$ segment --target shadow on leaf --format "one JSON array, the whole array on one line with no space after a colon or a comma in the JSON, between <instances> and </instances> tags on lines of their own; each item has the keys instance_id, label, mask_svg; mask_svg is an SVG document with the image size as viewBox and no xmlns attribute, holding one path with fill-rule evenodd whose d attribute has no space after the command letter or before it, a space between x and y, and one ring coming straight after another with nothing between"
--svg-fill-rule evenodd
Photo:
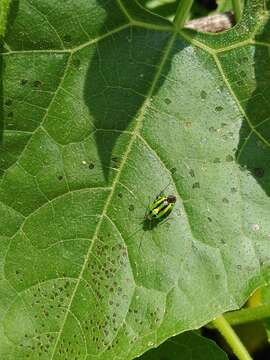
<instances>
[{"instance_id":1,"label":"shadow on leaf","mask_svg":"<svg viewBox=\"0 0 270 360\"><path fill-rule=\"evenodd\" d=\"M241 92L242 104L245 110L248 121L244 121L240 133L240 139L236 155L238 162L244 170L248 170L269 197L270 193L270 153L269 151L270 139L270 58L269 47L258 45L254 47L254 54L253 59L247 56L243 56L239 59L241 67L241 78L238 84ZM269 32L269 23L265 29L265 34L261 35L257 40L269 42L269 37L266 30ZM251 94L250 87L255 87ZM245 104L245 98L248 99ZM266 35L268 39L264 39ZM250 68L253 64L253 69Z\"/></svg>"},{"instance_id":2,"label":"shadow on leaf","mask_svg":"<svg viewBox=\"0 0 270 360\"><path fill-rule=\"evenodd\" d=\"M2 55L0 55L0 96L0 146L2 146L3 140L4 119L4 102L3 95L4 97L3 90L3 78L4 68ZM0 53L4 52L3 51L3 48L2 41L0 38ZM1 173L1 168L0 171Z\"/></svg>"},{"instance_id":3,"label":"shadow on leaf","mask_svg":"<svg viewBox=\"0 0 270 360\"><path fill-rule=\"evenodd\" d=\"M108 181L110 170L114 165L114 161L120 157L114 153L116 144L120 138L124 131L132 132L136 126L137 120L142 114L144 104L152 85L171 33L158 32L147 29L132 27L127 27L106 37L95 44L95 50L88 69L84 87L84 100L88 108L95 127L95 141L105 180ZM105 29L109 28L107 22L111 23L111 16L108 11L107 19L105 22L101 33L107 33ZM126 150L130 139L131 138L127 137L125 148ZM100 0L97 2L105 8L104 2ZM159 81L158 86L162 86L162 81Z\"/></svg>"}]
</instances>

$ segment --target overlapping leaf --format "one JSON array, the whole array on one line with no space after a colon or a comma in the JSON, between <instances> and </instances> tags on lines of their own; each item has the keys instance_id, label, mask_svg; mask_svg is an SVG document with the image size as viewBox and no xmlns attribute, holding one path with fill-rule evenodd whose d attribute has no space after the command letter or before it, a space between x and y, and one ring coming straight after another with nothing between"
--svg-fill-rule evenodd
<instances>
[{"instance_id":1,"label":"overlapping leaf","mask_svg":"<svg viewBox=\"0 0 270 360\"><path fill-rule=\"evenodd\" d=\"M149 351L139 358L141 360L163 360L169 358L173 360L178 360L180 356L182 360L202 360L206 359L224 360L228 359L227 355L212 341L208 339L202 337L192 332L187 332L187 333L179 335L178 336L168 340L157 348Z\"/></svg>"}]
</instances>

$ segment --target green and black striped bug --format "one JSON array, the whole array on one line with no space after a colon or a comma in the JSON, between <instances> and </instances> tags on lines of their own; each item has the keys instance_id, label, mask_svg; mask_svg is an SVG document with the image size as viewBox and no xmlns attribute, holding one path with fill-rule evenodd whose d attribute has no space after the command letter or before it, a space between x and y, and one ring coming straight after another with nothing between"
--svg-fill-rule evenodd
<instances>
[{"instance_id":1,"label":"green and black striped bug","mask_svg":"<svg viewBox=\"0 0 270 360\"><path fill-rule=\"evenodd\" d=\"M172 211L175 203L176 203L176 196L172 195L165 196L162 191L156 198L148 207L148 209L145 215L145 219L149 221L153 221L161 222L161 221L166 219Z\"/></svg>"},{"instance_id":2,"label":"green and black striped bug","mask_svg":"<svg viewBox=\"0 0 270 360\"><path fill-rule=\"evenodd\" d=\"M166 196L164 192L168 187L171 184L169 183L156 197L154 201L149 205L148 206L147 211L146 211L144 220L150 222L148 223L154 222L155 224L156 225L163 222L163 220L167 219L168 217L171 213L173 209L176 202L176 196L174 195L168 195Z\"/></svg>"},{"instance_id":3,"label":"green and black striped bug","mask_svg":"<svg viewBox=\"0 0 270 360\"><path fill-rule=\"evenodd\" d=\"M149 204L145 213L144 218L141 223L144 231L151 230L160 225L164 223L168 220L171 213L177 200L175 195L165 195L165 189L171 184L168 184L156 197L153 202ZM134 232L131 236L135 235L140 229ZM139 248L141 246L141 242L140 244Z\"/></svg>"}]
</instances>

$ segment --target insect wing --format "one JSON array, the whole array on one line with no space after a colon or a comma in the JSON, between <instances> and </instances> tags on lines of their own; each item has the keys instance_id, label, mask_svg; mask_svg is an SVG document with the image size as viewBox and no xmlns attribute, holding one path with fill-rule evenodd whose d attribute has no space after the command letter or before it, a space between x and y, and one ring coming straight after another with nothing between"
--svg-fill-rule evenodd
<instances>
[{"instance_id":1,"label":"insect wing","mask_svg":"<svg viewBox=\"0 0 270 360\"><path fill-rule=\"evenodd\" d=\"M171 203L168 204L160 208L158 213L156 217L157 219L161 219L167 217L171 212L173 208L173 204Z\"/></svg>"},{"instance_id":2,"label":"insect wing","mask_svg":"<svg viewBox=\"0 0 270 360\"><path fill-rule=\"evenodd\" d=\"M150 218L157 218L159 212L161 208L163 203L166 198L165 196L159 196L149 207L149 214Z\"/></svg>"}]
</instances>

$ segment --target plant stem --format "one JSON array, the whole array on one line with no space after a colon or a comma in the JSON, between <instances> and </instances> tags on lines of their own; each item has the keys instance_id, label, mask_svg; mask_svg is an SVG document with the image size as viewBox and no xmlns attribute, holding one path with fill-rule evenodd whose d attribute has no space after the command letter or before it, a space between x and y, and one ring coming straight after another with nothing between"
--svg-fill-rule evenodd
<instances>
[{"instance_id":1,"label":"plant stem","mask_svg":"<svg viewBox=\"0 0 270 360\"><path fill-rule=\"evenodd\" d=\"M268 318L270 318L270 304L264 304L266 305L261 305L256 307L250 308L246 308L236 311L230 312L224 315L224 317L229 324L233 326L261 320ZM211 323L206 327L213 328L215 324Z\"/></svg>"},{"instance_id":2,"label":"plant stem","mask_svg":"<svg viewBox=\"0 0 270 360\"><path fill-rule=\"evenodd\" d=\"M0 5L0 37L4 37L5 32L6 28L6 24L8 12L9 7L10 3L10 0L1 0Z\"/></svg>"},{"instance_id":3,"label":"plant stem","mask_svg":"<svg viewBox=\"0 0 270 360\"><path fill-rule=\"evenodd\" d=\"M183 28L188 18L193 2L193 0L180 0L179 4L177 8L176 13L174 20L175 27L179 30Z\"/></svg>"},{"instance_id":4,"label":"plant stem","mask_svg":"<svg viewBox=\"0 0 270 360\"><path fill-rule=\"evenodd\" d=\"M252 359L247 350L233 329L223 316L221 316L212 321L215 327L216 327L223 336L232 349L234 353L237 357L240 360L252 360Z\"/></svg>"},{"instance_id":5,"label":"plant stem","mask_svg":"<svg viewBox=\"0 0 270 360\"><path fill-rule=\"evenodd\" d=\"M236 23L240 21L242 11L241 6L241 0L232 0L233 9Z\"/></svg>"}]
</instances>

